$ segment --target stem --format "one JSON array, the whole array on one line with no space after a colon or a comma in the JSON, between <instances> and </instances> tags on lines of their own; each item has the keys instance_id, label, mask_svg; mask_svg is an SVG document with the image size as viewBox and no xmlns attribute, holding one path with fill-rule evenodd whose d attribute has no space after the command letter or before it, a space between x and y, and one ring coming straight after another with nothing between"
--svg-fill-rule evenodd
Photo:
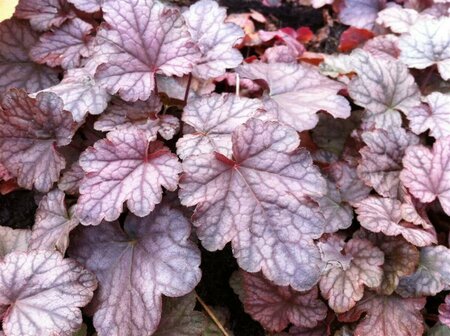
<instances>
[{"instance_id":1,"label":"stem","mask_svg":"<svg viewBox=\"0 0 450 336\"><path fill-rule=\"evenodd\" d=\"M218 319L215 315L214 313L206 304L198 295L196 292L195 295L196 298L202 306L209 316L213 321L222 333L225 336L229 336L229 335Z\"/></svg>"},{"instance_id":2,"label":"stem","mask_svg":"<svg viewBox=\"0 0 450 336\"><path fill-rule=\"evenodd\" d=\"M236 96L239 97L240 91L240 78L239 74L236 73Z\"/></svg>"},{"instance_id":3,"label":"stem","mask_svg":"<svg viewBox=\"0 0 450 336\"><path fill-rule=\"evenodd\" d=\"M184 99L184 103L186 106L187 102L188 97L190 88L192 79L192 75L190 72L188 79L188 81L185 93Z\"/></svg>"}]
</instances>

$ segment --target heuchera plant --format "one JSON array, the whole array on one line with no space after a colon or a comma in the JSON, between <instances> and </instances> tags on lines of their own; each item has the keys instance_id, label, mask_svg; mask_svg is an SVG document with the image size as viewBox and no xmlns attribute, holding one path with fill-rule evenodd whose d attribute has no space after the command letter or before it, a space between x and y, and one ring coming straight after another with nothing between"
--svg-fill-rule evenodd
<instances>
[{"instance_id":1,"label":"heuchera plant","mask_svg":"<svg viewBox=\"0 0 450 336\"><path fill-rule=\"evenodd\" d=\"M114 336L158 336L233 335L233 326L224 307L209 308L194 290L202 278L200 246L209 251L223 250L228 243L239 268L229 280L245 311L271 335L286 336L324 335L391 336L450 335L450 85L450 0L397 0L303 0L293 1L327 11L328 28L315 33L307 27L260 30L267 18L256 12L229 15L215 0L198 0L187 8L155 0L20 0L12 18L0 22L0 193L13 194L25 189L33 191L37 207L33 227L18 229L0 225L0 336L60 336L83 335ZM326 39L333 23L351 26L342 36L337 54L313 52L313 45ZM282 6L281 1L263 0L261 6Z\"/></svg>"}]
</instances>

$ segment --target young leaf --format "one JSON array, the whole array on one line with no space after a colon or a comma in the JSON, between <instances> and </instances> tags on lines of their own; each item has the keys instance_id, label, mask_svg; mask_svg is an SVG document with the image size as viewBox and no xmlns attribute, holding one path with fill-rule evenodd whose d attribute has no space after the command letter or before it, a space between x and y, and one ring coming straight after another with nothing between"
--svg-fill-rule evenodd
<instances>
[{"instance_id":1,"label":"young leaf","mask_svg":"<svg viewBox=\"0 0 450 336\"><path fill-rule=\"evenodd\" d=\"M359 322L353 336L364 336L368 335L387 336L423 336L424 328L423 318L420 311L425 305L425 298L415 298L405 299L396 295L386 296L379 295L372 293L366 293L365 297L360 301L356 305L352 310L339 316L339 320L345 322L353 322L358 320L364 312L368 314Z\"/></svg>"},{"instance_id":2,"label":"young leaf","mask_svg":"<svg viewBox=\"0 0 450 336\"><path fill-rule=\"evenodd\" d=\"M68 3L64 0L20 0L15 11L14 16L21 19L29 19L34 30L41 31L48 30L53 27L60 27L66 20L74 18L75 14L72 10Z\"/></svg>"},{"instance_id":3,"label":"young leaf","mask_svg":"<svg viewBox=\"0 0 450 336\"><path fill-rule=\"evenodd\" d=\"M410 127L413 132L417 134L420 134L430 129L430 135L437 139L441 137L450 136L450 95L437 92L433 92L424 99L427 104L422 104L410 110L407 117L410 122Z\"/></svg>"},{"instance_id":4,"label":"young leaf","mask_svg":"<svg viewBox=\"0 0 450 336\"><path fill-rule=\"evenodd\" d=\"M347 266L340 263L332 263L335 259L339 260L342 256L338 255L336 257L329 255L326 261L330 261L320 280L320 289L322 294L328 301L329 306L337 313L345 312L352 308L363 296L364 292L364 284L371 289L380 285L382 280L383 272L381 267L384 262L384 256L383 252L366 239L354 238L344 244L343 255L351 257L351 261Z\"/></svg>"},{"instance_id":5,"label":"young leaf","mask_svg":"<svg viewBox=\"0 0 450 336\"><path fill-rule=\"evenodd\" d=\"M445 303L441 304L439 307L439 321L450 327L450 294L448 295L447 295L445 299Z\"/></svg>"},{"instance_id":6,"label":"young leaf","mask_svg":"<svg viewBox=\"0 0 450 336\"><path fill-rule=\"evenodd\" d=\"M197 43L201 53L201 58L197 65L193 68L193 75L200 78L206 79L218 77L224 74L227 68L235 68L242 62L243 57L239 51L233 48L238 39L244 37L244 33L240 27L233 23L225 23L226 15L226 9L219 6L216 1L208 0L200 0L192 5L183 14L185 20L189 31L193 39Z\"/></svg>"},{"instance_id":7,"label":"young leaf","mask_svg":"<svg viewBox=\"0 0 450 336\"><path fill-rule=\"evenodd\" d=\"M450 286L450 250L442 245L421 248L419 266L414 274L401 278L399 285L396 291L402 296L407 297L431 296L436 294L449 286Z\"/></svg>"},{"instance_id":8,"label":"young leaf","mask_svg":"<svg viewBox=\"0 0 450 336\"><path fill-rule=\"evenodd\" d=\"M274 332L278 332L286 328L289 323L296 325L310 328L315 326L326 317L327 310L326 306L318 297L318 291L316 286L307 292L299 292L294 290L288 286L276 286L259 273L253 274L241 271L244 291L243 298L244 309L248 313L256 320L260 322L265 329Z\"/></svg>"},{"instance_id":9,"label":"young leaf","mask_svg":"<svg viewBox=\"0 0 450 336\"><path fill-rule=\"evenodd\" d=\"M422 145L410 146L406 151L403 160L403 164L404 168L400 175L400 178L404 185L408 188L412 195L419 199L421 202L428 203L438 198L445 212L450 216L450 137L438 138L434 144L432 150Z\"/></svg>"},{"instance_id":10,"label":"young leaf","mask_svg":"<svg viewBox=\"0 0 450 336\"><path fill-rule=\"evenodd\" d=\"M384 253L383 276L381 284L376 290L378 293L386 295L391 295L397 287L401 276L409 275L414 272L419 261L419 251L415 246L408 243L401 237L396 237L386 236L380 233L374 233L364 230L359 230L353 236L369 240Z\"/></svg>"},{"instance_id":11,"label":"young leaf","mask_svg":"<svg viewBox=\"0 0 450 336\"><path fill-rule=\"evenodd\" d=\"M245 270L251 272L262 271L267 278L279 285L290 285L298 290L308 290L318 281L321 267L320 255L312 239L320 237L323 231L324 221L315 204L308 200L307 196L322 196L326 191L325 181L312 163L310 155L304 150L296 150L299 144L299 138L294 129L275 122L265 122L251 118L247 123L237 128L232 134L233 152L233 160L218 153L197 155L188 158L183 161L184 174L180 183L180 198L183 205L188 206L198 205L193 215L194 225L198 227L197 233L204 247L211 251L223 248L231 240L234 253L240 266Z\"/></svg>"},{"instance_id":12,"label":"young leaf","mask_svg":"<svg viewBox=\"0 0 450 336\"><path fill-rule=\"evenodd\" d=\"M418 88L413 78L404 64L398 61L392 61L376 58L365 51L359 50L354 56L354 66L358 76L350 82L348 88L350 95L355 101L355 103L367 109L367 120L375 123L378 128L388 129L391 126L401 126L401 116L399 111L406 113L412 108L420 104L420 96Z\"/></svg>"},{"instance_id":13,"label":"young leaf","mask_svg":"<svg viewBox=\"0 0 450 336\"><path fill-rule=\"evenodd\" d=\"M62 191L55 189L44 196L40 203L36 213L35 223L32 229L32 233L30 241L30 249L41 250L52 250L56 248L59 251L64 254L69 244L69 232L79 224L79 220L73 216L74 208L72 207L68 212L65 203L65 195Z\"/></svg>"},{"instance_id":14,"label":"young leaf","mask_svg":"<svg viewBox=\"0 0 450 336\"><path fill-rule=\"evenodd\" d=\"M15 19L11 19L0 22L0 74L0 94L10 88L22 88L30 92L34 92L48 87L58 83L58 70L52 69L42 65L38 65L31 61L29 57L30 48L38 41L38 34L32 30L28 23Z\"/></svg>"},{"instance_id":15,"label":"young leaf","mask_svg":"<svg viewBox=\"0 0 450 336\"><path fill-rule=\"evenodd\" d=\"M195 294L193 292L183 297L177 298L163 298L163 307L161 319L157 330L152 336L195 336L202 335L202 332L206 329L207 321L206 317L203 313L194 310L196 302Z\"/></svg>"},{"instance_id":16,"label":"young leaf","mask_svg":"<svg viewBox=\"0 0 450 336\"><path fill-rule=\"evenodd\" d=\"M83 120L88 112L94 115L101 114L107 107L110 96L104 88L100 87L94 79L92 74L87 70L83 68L79 68L77 69L69 69L64 78L60 83L44 90L44 92L52 92L59 96L64 101L64 109L71 112L74 120L78 122Z\"/></svg>"},{"instance_id":17,"label":"young leaf","mask_svg":"<svg viewBox=\"0 0 450 336\"><path fill-rule=\"evenodd\" d=\"M399 200L374 196L370 196L358 203L355 210L361 226L372 232L381 232L388 236L396 236L400 234L409 242L417 246L426 246L437 242L436 233L433 228L424 228L418 225L404 221L402 217L401 203Z\"/></svg>"},{"instance_id":18,"label":"young leaf","mask_svg":"<svg viewBox=\"0 0 450 336\"><path fill-rule=\"evenodd\" d=\"M69 21L53 32L47 33L41 36L38 43L31 48L30 53L31 59L38 63L44 64L44 63L52 67L59 66L65 69L75 68L81 66L81 57L89 55L88 46L89 39L86 37L93 29L92 25L89 24L80 19L76 18Z\"/></svg>"},{"instance_id":19,"label":"young leaf","mask_svg":"<svg viewBox=\"0 0 450 336\"><path fill-rule=\"evenodd\" d=\"M189 241L190 225L180 212L165 206L158 206L149 216L142 218L130 215L126 218L123 230L118 222L104 222L101 226L81 227L74 231L73 239L78 244L69 246L69 254L85 265L97 275L99 282L99 289L95 297L96 308L94 319L94 324L99 336L134 336L151 335L157 328L161 315L162 295L175 297L184 295L192 291L200 279L200 252L194 244Z\"/></svg>"},{"instance_id":20,"label":"young leaf","mask_svg":"<svg viewBox=\"0 0 450 336\"><path fill-rule=\"evenodd\" d=\"M419 20L409 29L408 33L401 36L399 42L399 47L401 51L400 59L407 65L412 68L423 69L436 64L441 77L445 80L450 80L450 34L446 34L450 29L450 17L444 17L438 18L426 17Z\"/></svg>"},{"instance_id":21,"label":"young leaf","mask_svg":"<svg viewBox=\"0 0 450 336\"><path fill-rule=\"evenodd\" d=\"M371 30L373 28L379 11L385 6L386 0L345 0L339 3L340 8L339 15L339 20L344 24L353 26L358 28Z\"/></svg>"},{"instance_id":22,"label":"young leaf","mask_svg":"<svg viewBox=\"0 0 450 336\"><path fill-rule=\"evenodd\" d=\"M244 123L249 119L257 114L262 107L261 102L257 99L251 99L237 96L227 93L222 94L212 93L212 94L196 98L190 99L183 112L182 119L186 124L194 127L194 132L184 135L177 143L177 154L183 159L195 155L217 152L231 158L232 150L231 134L236 127Z\"/></svg>"},{"instance_id":23,"label":"young leaf","mask_svg":"<svg viewBox=\"0 0 450 336\"><path fill-rule=\"evenodd\" d=\"M79 308L84 306L90 301L97 286L95 276L71 259L64 259L60 253L47 251L33 251L26 253L14 252L6 256L0 264L0 309L7 308L6 312L2 315L3 323L3 329L8 336L40 335L44 336L61 335L70 335L81 327L82 316Z\"/></svg>"},{"instance_id":24,"label":"young leaf","mask_svg":"<svg viewBox=\"0 0 450 336\"><path fill-rule=\"evenodd\" d=\"M12 252L24 252L28 250L29 241L30 239L31 231L26 229L14 229L4 226L0 226L0 261L8 254Z\"/></svg>"},{"instance_id":25,"label":"young leaf","mask_svg":"<svg viewBox=\"0 0 450 336\"><path fill-rule=\"evenodd\" d=\"M402 161L406 148L411 145L415 145L419 143L419 138L415 135L399 127L391 127L385 130L381 129L362 133L362 138L366 145L360 150L361 160L357 168L358 175L367 185L371 186L381 195L386 197L397 198L399 193L400 181L400 173L402 169Z\"/></svg>"},{"instance_id":26,"label":"young leaf","mask_svg":"<svg viewBox=\"0 0 450 336\"><path fill-rule=\"evenodd\" d=\"M24 188L30 189L34 186L38 191L45 192L50 190L54 182L58 180L60 172L65 166L65 160L58 151L57 147L68 145L74 133L76 126L69 112L63 110L63 102L59 97L52 93L45 92L37 94L36 98L31 98L22 90L11 89L4 96L0 106L0 161L17 179L17 183Z\"/></svg>"},{"instance_id":27,"label":"young leaf","mask_svg":"<svg viewBox=\"0 0 450 336\"><path fill-rule=\"evenodd\" d=\"M86 174L79 187L80 196L77 203L76 214L84 225L98 225L104 219L108 221L116 220L122 211L123 204L125 200L130 211L138 216L143 217L147 215L154 209L155 205L161 202L163 187L172 191L177 188L178 176L181 171L181 165L175 155L159 141L149 142L146 132L136 129L131 129L126 131L108 133L107 138L100 140L81 154L79 162Z\"/></svg>"},{"instance_id":28,"label":"young leaf","mask_svg":"<svg viewBox=\"0 0 450 336\"><path fill-rule=\"evenodd\" d=\"M350 115L350 107L348 102L344 97L337 94L344 86L340 83L327 78L319 73L314 67L302 64L274 63L269 64L261 63L253 63L240 66L236 71L242 76L254 80L264 80L267 84L269 88L269 92L264 96L264 106L268 113L278 120L294 128L298 131L310 130L315 127L319 120L317 113L321 110L325 110L336 118L348 118Z\"/></svg>"},{"instance_id":29,"label":"young leaf","mask_svg":"<svg viewBox=\"0 0 450 336\"><path fill-rule=\"evenodd\" d=\"M179 119L169 114L158 114L162 106L159 96L153 95L146 101L139 101L132 103L125 102L117 98L113 99L111 104L105 112L94 125L95 129L105 131L125 130L131 128L138 128L147 133L148 139L156 139L158 133L165 139L171 139L178 131L180 126Z\"/></svg>"},{"instance_id":30,"label":"young leaf","mask_svg":"<svg viewBox=\"0 0 450 336\"><path fill-rule=\"evenodd\" d=\"M169 76L181 76L190 72L199 57L199 50L192 40L179 10L175 8L169 8L156 0L137 0L131 2L127 0L118 0L116 1L107 1L103 6L104 18L108 25L103 27L98 33L98 37L104 45L99 48L99 54L107 57L107 61L98 67L95 78L107 89L110 94L119 94L121 98L127 101L147 100L154 90L156 72Z\"/></svg>"}]
</instances>

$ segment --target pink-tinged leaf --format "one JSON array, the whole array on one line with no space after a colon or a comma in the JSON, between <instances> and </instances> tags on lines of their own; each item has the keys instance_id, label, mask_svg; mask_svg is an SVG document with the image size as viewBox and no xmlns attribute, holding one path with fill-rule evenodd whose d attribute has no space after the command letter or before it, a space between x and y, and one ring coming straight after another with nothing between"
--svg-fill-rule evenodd
<instances>
[{"instance_id":1,"label":"pink-tinged leaf","mask_svg":"<svg viewBox=\"0 0 450 336\"><path fill-rule=\"evenodd\" d=\"M423 336L424 328L423 318L420 311L425 305L425 298L412 298L408 299L402 298L396 295L386 296L379 295L372 293L366 293L365 297L350 311L339 316L339 320L345 322L353 322L359 320L363 313L368 314L358 323L353 336L365 336L369 335L384 336Z\"/></svg>"},{"instance_id":2,"label":"pink-tinged leaf","mask_svg":"<svg viewBox=\"0 0 450 336\"><path fill-rule=\"evenodd\" d=\"M148 139L156 139L158 133L165 139L169 140L177 133L180 127L179 119L168 114L158 114L162 106L160 99L156 95L152 95L147 101L138 101L134 103L128 103L116 98L112 102L105 112L94 125L95 129L107 132L111 131L124 130L131 128L139 128L147 134Z\"/></svg>"},{"instance_id":3,"label":"pink-tinged leaf","mask_svg":"<svg viewBox=\"0 0 450 336\"><path fill-rule=\"evenodd\" d=\"M196 303L195 293L193 292L181 298L163 298L163 307L161 319L157 330L152 336L196 336L200 335L205 336L203 333L207 326L207 318L203 313L194 310Z\"/></svg>"},{"instance_id":4,"label":"pink-tinged leaf","mask_svg":"<svg viewBox=\"0 0 450 336\"><path fill-rule=\"evenodd\" d=\"M10 88L22 88L30 92L34 92L48 87L58 83L58 70L52 69L45 66L36 64L29 59L29 50L38 40L38 34L32 30L28 23L14 19L10 20L6 20L0 23L0 74L0 93Z\"/></svg>"},{"instance_id":5,"label":"pink-tinged leaf","mask_svg":"<svg viewBox=\"0 0 450 336\"><path fill-rule=\"evenodd\" d=\"M382 267L384 260L384 256L383 252L366 239L354 238L345 243L343 250L344 256L351 256L351 261L347 266L340 263L328 263L320 281L320 289L323 297L328 300L328 305L337 313L345 312L352 308L363 296L364 292L364 285L370 288L378 287L381 283L383 274ZM341 258L338 255L337 259Z\"/></svg>"},{"instance_id":6,"label":"pink-tinged leaf","mask_svg":"<svg viewBox=\"0 0 450 336\"><path fill-rule=\"evenodd\" d=\"M407 297L434 296L439 292L450 286L450 250L446 247L441 245L421 248L419 266L414 274L401 278L397 289L395 290L402 296Z\"/></svg>"},{"instance_id":7,"label":"pink-tinged leaf","mask_svg":"<svg viewBox=\"0 0 450 336\"><path fill-rule=\"evenodd\" d=\"M297 60L297 54L292 50L294 49L287 47L289 46L281 45L276 45L276 46L266 49L263 56L260 59L268 63L295 63Z\"/></svg>"},{"instance_id":8,"label":"pink-tinged leaf","mask_svg":"<svg viewBox=\"0 0 450 336\"><path fill-rule=\"evenodd\" d=\"M399 42L399 47L401 51L400 59L407 65L412 68L423 69L436 64L441 77L445 80L450 80L450 34L446 33L450 30L450 17L432 18L427 17L419 20L409 29L408 33L401 36Z\"/></svg>"},{"instance_id":9,"label":"pink-tinged leaf","mask_svg":"<svg viewBox=\"0 0 450 336\"><path fill-rule=\"evenodd\" d=\"M64 109L71 112L74 120L78 122L83 120L88 112L94 115L100 114L107 108L110 97L106 90L98 85L91 74L83 68L77 69L69 69L64 78L60 83L56 85L44 90L46 92L52 92L59 96L64 101Z\"/></svg>"},{"instance_id":10,"label":"pink-tinged leaf","mask_svg":"<svg viewBox=\"0 0 450 336\"><path fill-rule=\"evenodd\" d=\"M344 88L343 84L328 78L320 74L317 69L309 65L282 63L251 63L239 67L237 71L241 76L254 80L264 80L267 84L269 88L269 92L264 96L264 105L269 114L278 120L294 128L298 131L308 130L314 128L318 122L318 117L317 113L321 110L325 110L336 118L342 118L347 119L350 115L350 106L348 102L344 97L337 94L340 90Z\"/></svg>"},{"instance_id":11,"label":"pink-tinged leaf","mask_svg":"<svg viewBox=\"0 0 450 336\"><path fill-rule=\"evenodd\" d=\"M419 14L416 10L408 8L404 8L399 5L395 4L383 10L378 13L377 23L391 29L392 32L400 34L409 32L411 26L419 19Z\"/></svg>"},{"instance_id":12,"label":"pink-tinged leaf","mask_svg":"<svg viewBox=\"0 0 450 336\"><path fill-rule=\"evenodd\" d=\"M308 290L318 281L321 268L320 254L312 239L320 237L324 227L324 220L319 211L317 205L308 200L307 196L323 196L326 191L326 183L317 168L313 166L310 155L304 150L296 150L299 145L299 138L294 129L275 122L265 122L251 118L247 123L237 128L232 134L233 152L233 160L218 153L193 156L184 160L183 165L184 173L180 185L180 198L183 205L188 206L197 205L193 218L197 233L204 247L210 250L222 249L230 240L239 265L246 271L257 272L261 270L268 279L279 285L290 285L298 290Z\"/></svg>"},{"instance_id":13,"label":"pink-tinged leaf","mask_svg":"<svg viewBox=\"0 0 450 336\"><path fill-rule=\"evenodd\" d=\"M320 8L326 5L332 4L335 1L333 0L311 0L311 3L314 8Z\"/></svg>"},{"instance_id":14,"label":"pink-tinged leaf","mask_svg":"<svg viewBox=\"0 0 450 336\"><path fill-rule=\"evenodd\" d=\"M358 176L368 185L373 187L381 196L393 198L397 198L399 194L400 180L399 176L402 169L402 161L406 148L411 145L415 145L419 143L419 138L415 135L399 127L393 127L386 129L378 129L371 131L362 133L362 138L366 145L360 150L361 160L357 168Z\"/></svg>"},{"instance_id":15,"label":"pink-tinged leaf","mask_svg":"<svg viewBox=\"0 0 450 336\"><path fill-rule=\"evenodd\" d=\"M379 11L385 7L386 0L343 0L340 4L339 19L341 23L363 29L367 29L369 30L373 29L377 16Z\"/></svg>"},{"instance_id":16,"label":"pink-tinged leaf","mask_svg":"<svg viewBox=\"0 0 450 336\"><path fill-rule=\"evenodd\" d=\"M76 214L84 225L98 225L103 219L110 221L116 220L122 211L123 203L127 202L128 209L133 213L141 217L147 216L162 199L162 187L172 191L177 188L178 181L181 165L176 156L159 141L151 142L147 139L146 133L137 129L126 131L108 133L107 138L100 140L81 154L79 162L86 174L80 185L79 191L81 195L78 200Z\"/></svg>"},{"instance_id":17,"label":"pink-tinged leaf","mask_svg":"<svg viewBox=\"0 0 450 336\"><path fill-rule=\"evenodd\" d=\"M79 220L73 216L74 208L67 210L65 203L65 195L62 191L55 189L43 197L39 204L36 214L35 223L32 229L32 233L30 241L30 250L54 250L55 248L59 251L64 254L69 244L69 232L79 224Z\"/></svg>"},{"instance_id":18,"label":"pink-tinged leaf","mask_svg":"<svg viewBox=\"0 0 450 336\"><path fill-rule=\"evenodd\" d=\"M7 308L3 317L3 329L8 336L51 336L56 335L69 336L80 328L82 323L82 315L79 308L84 306L92 299L93 293L97 286L95 276L71 259L64 259L60 253L47 251L34 251L26 253L15 252L6 256L0 264L0 272L2 276L0 280L0 308Z\"/></svg>"},{"instance_id":19,"label":"pink-tinged leaf","mask_svg":"<svg viewBox=\"0 0 450 336\"><path fill-rule=\"evenodd\" d=\"M382 267L383 271L383 276L381 284L376 290L378 293L386 295L391 295L397 287L401 276L409 275L414 272L419 262L419 252L417 248L410 244L400 237L392 237L379 233L374 233L364 230L359 230L353 236L369 240L384 253L385 259Z\"/></svg>"},{"instance_id":20,"label":"pink-tinged leaf","mask_svg":"<svg viewBox=\"0 0 450 336\"><path fill-rule=\"evenodd\" d=\"M380 35L366 42L363 49L371 54L375 57L390 60L397 60L400 54L400 50L398 47L398 36L391 34L385 35Z\"/></svg>"},{"instance_id":21,"label":"pink-tinged leaf","mask_svg":"<svg viewBox=\"0 0 450 336\"><path fill-rule=\"evenodd\" d=\"M448 295L447 295L445 299L445 303L441 304L439 307L439 318L440 322L441 322L449 327L450 327L450 294Z\"/></svg>"},{"instance_id":22,"label":"pink-tinged leaf","mask_svg":"<svg viewBox=\"0 0 450 336\"><path fill-rule=\"evenodd\" d=\"M201 52L201 57L193 71L194 76L205 79L214 78L225 74L226 69L235 68L242 62L243 57L239 51L233 48L234 44L240 39L244 37L244 32L239 26L233 23L225 23L226 15L226 9L218 5L216 1L210 0L201 0L191 5L187 11L183 12L183 15L190 33L193 39L198 45Z\"/></svg>"},{"instance_id":23,"label":"pink-tinged leaf","mask_svg":"<svg viewBox=\"0 0 450 336\"><path fill-rule=\"evenodd\" d=\"M60 172L65 166L65 158L58 152L57 147L64 146L70 143L76 126L69 112L63 110L63 101L53 93L40 93L34 98L30 98L24 91L13 89L5 94L0 106L0 161L17 179L17 183L24 188L30 189L34 186L38 191L45 192L50 190L54 182L59 179Z\"/></svg>"},{"instance_id":24,"label":"pink-tinged leaf","mask_svg":"<svg viewBox=\"0 0 450 336\"><path fill-rule=\"evenodd\" d=\"M222 94L213 93L206 96L202 96L198 98L190 99L183 112L182 119L185 123L193 128L193 133L185 134L177 143L177 154L183 159L195 155L217 152L231 158L232 150L232 146L231 135L235 128L257 114L262 108L262 104L260 100L241 97L228 93Z\"/></svg>"},{"instance_id":25,"label":"pink-tinged leaf","mask_svg":"<svg viewBox=\"0 0 450 336\"><path fill-rule=\"evenodd\" d=\"M420 134L430 129L430 135L436 138L450 136L450 95L437 92L433 92L424 99L427 104L422 104L410 110L410 112L406 115L410 122L410 127L413 132L417 134Z\"/></svg>"},{"instance_id":26,"label":"pink-tinged leaf","mask_svg":"<svg viewBox=\"0 0 450 336\"><path fill-rule=\"evenodd\" d=\"M433 228L423 228L422 226L407 222L402 217L401 203L398 199L385 198L374 196L370 196L357 204L355 210L361 226L372 232L381 232L388 236L396 236L401 234L406 240L416 246L426 246L437 242L436 233Z\"/></svg>"},{"instance_id":27,"label":"pink-tinged leaf","mask_svg":"<svg viewBox=\"0 0 450 336\"><path fill-rule=\"evenodd\" d=\"M60 27L66 20L74 18L75 14L69 5L66 0L20 0L13 15L18 18L30 20L31 25L35 31L43 31L48 30L53 27Z\"/></svg>"},{"instance_id":28,"label":"pink-tinged leaf","mask_svg":"<svg viewBox=\"0 0 450 336\"><path fill-rule=\"evenodd\" d=\"M81 66L81 56L85 57L89 55L88 48L88 44L89 40L87 36L93 29L92 25L89 24L80 19L76 18L69 21L52 32L49 32L41 36L38 43L31 48L30 53L31 59L38 63L44 64L44 63L52 67L60 66L65 69L75 68Z\"/></svg>"},{"instance_id":29,"label":"pink-tinged leaf","mask_svg":"<svg viewBox=\"0 0 450 336\"><path fill-rule=\"evenodd\" d=\"M350 82L348 89L351 97L354 99L355 103L367 109L366 121L374 122L378 128L386 129L392 126L401 126L401 115L399 111L406 113L412 108L416 106L420 103L420 94L417 86L407 67L402 62L376 58L368 53L361 50L353 55L354 66L358 76Z\"/></svg>"},{"instance_id":30,"label":"pink-tinged leaf","mask_svg":"<svg viewBox=\"0 0 450 336\"><path fill-rule=\"evenodd\" d=\"M329 173L333 182L335 182L341 194L342 200L347 202L353 205L358 202L366 198L369 194L371 190L358 176L356 167L353 166L344 161L340 161L330 165L330 169Z\"/></svg>"},{"instance_id":31,"label":"pink-tinged leaf","mask_svg":"<svg viewBox=\"0 0 450 336\"><path fill-rule=\"evenodd\" d=\"M345 229L351 226L353 218L353 211L350 205L343 203L343 201L340 192L334 183L327 180L327 193L323 196L318 198L314 198L319 205L322 214L325 220L325 224L324 233L331 233L336 232L341 229Z\"/></svg>"},{"instance_id":32,"label":"pink-tinged leaf","mask_svg":"<svg viewBox=\"0 0 450 336\"><path fill-rule=\"evenodd\" d=\"M297 326L309 327L310 328L315 326L326 317L327 310L326 306L318 297L318 291L315 285L310 291L304 292L299 292L294 290L288 286L277 286L265 278L261 273L253 274L241 271L244 292L243 295L243 302L245 311L261 324L266 329L273 332L278 332L286 328L290 322Z\"/></svg>"},{"instance_id":33,"label":"pink-tinged leaf","mask_svg":"<svg viewBox=\"0 0 450 336\"><path fill-rule=\"evenodd\" d=\"M404 169L399 176L404 185L408 188L412 195L419 199L422 203L429 203L438 198L445 212L450 216L450 137L438 138L434 144L432 150L422 145L412 146L407 149L403 162Z\"/></svg>"},{"instance_id":34,"label":"pink-tinged leaf","mask_svg":"<svg viewBox=\"0 0 450 336\"><path fill-rule=\"evenodd\" d=\"M85 12L90 13L94 13L100 11L102 6L104 1L106 0L66 0L71 3L78 9Z\"/></svg>"},{"instance_id":35,"label":"pink-tinged leaf","mask_svg":"<svg viewBox=\"0 0 450 336\"><path fill-rule=\"evenodd\" d=\"M104 17L109 28L104 27L98 33L98 37L105 44L100 49L100 54L106 53L107 62L97 67L96 78L106 88L110 94L119 94L125 101L147 100L155 88L155 73L161 73L167 76L181 76L190 72L200 56L197 47L192 40L188 30L178 9L167 7L155 0L118 0L116 1L107 1L103 6Z\"/></svg>"},{"instance_id":36,"label":"pink-tinged leaf","mask_svg":"<svg viewBox=\"0 0 450 336\"><path fill-rule=\"evenodd\" d=\"M101 226L89 227L80 227L75 230L73 238L78 244L69 246L69 253L97 275L99 282L99 288L95 298L96 310L94 317L94 324L99 336L134 336L151 335L156 329L160 320L162 307L162 295L173 297L183 296L193 290L200 279L200 251L189 239L190 233L190 224L181 213L166 206L158 206L149 216L142 218L130 215L126 218L124 228L117 222L103 222Z\"/></svg>"},{"instance_id":37,"label":"pink-tinged leaf","mask_svg":"<svg viewBox=\"0 0 450 336\"><path fill-rule=\"evenodd\" d=\"M411 195L407 191L405 187L403 187L401 197L402 201L401 210L403 219L414 224L423 226L425 228L432 228L433 226L430 221L427 214L427 206L419 201Z\"/></svg>"},{"instance_id":38,"label":"pink-tinged leaf","mask_svg":"<svg viewBox=\"0 0 450 336\"><path fill-rule=\"evenodd\" d=\"M71 195L78 194L79 186L81 182L85 175L85 173L77 161L66 171L62 175L58 183L58 188L63 191Z\"/></svg>"},{"instance_id":39,"label":"pink-tinged leaf","mask_svg":"<svg viewBox=\"0 0 450 336\"><path fill-rule=\"evenodd\" d=\"M285 335L281 334L280 336L322 336L329 335L327 328L327 324L321 323L317 326L312 328L299 327L293 326L289 329L289 333Z\"/></svg>"},{"instance_id":40,"label":"pink-tinged leaf","mask_svg":"<svg viewBox=\"0 0 450 336\"><path fill-rule=\"evenodd\" d=\"M0 226L0 260L8 254L14 252L23 252L27 251L31 234L31 230L21 229L13 229L9 227Z\"/></svg>"},{"instance_id":41,"label":"pink-tinged leaf","mask_svg":"<svg viewBox=\"0 0 450 336\"><path fill-rule=\"evenodd\" d=\"M0 162L0 181L7 181L13 178L14 177Z\"/></svg>"}]
</instances>

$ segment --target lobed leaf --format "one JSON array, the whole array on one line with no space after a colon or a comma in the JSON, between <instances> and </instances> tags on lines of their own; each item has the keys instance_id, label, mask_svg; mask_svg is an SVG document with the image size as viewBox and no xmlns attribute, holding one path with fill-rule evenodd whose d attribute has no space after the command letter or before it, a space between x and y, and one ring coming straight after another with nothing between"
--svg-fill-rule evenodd
<instances>
[{"instance_id":1,"label":"lobed leaf","mask_svg":"<svg viewBox=\"0 0 450 336\"><path fill-rule=\"evenodd\" d=\"M9 227L0 226L0 262L7 254L14 252L24 252L28 250L29 241L30 239L31 231L27 229L13 229Z\"/></svg>"},{"instance_id":2,"label":"lobed leaf","mask_svg":"<svg viewBox=\"0 0 450 336\"><path fill-rule=\"evenodd\" d=\"M99 281L99 288L94 300L95 304L94 324L99 336L134 336L149 335L155 332L160 321L162 308L162 295L173 297L183 296L193 290L200 279L200 253L197 247L189 241L190 225L180 212L164 205L158 207L148 216L141 218L131 215L126 218L123 230L118 222L103 222L101 226L81 227L75 231L73 238L78 244L69 246L69 254L95 273Z\"/></svg>"},{"instance_id":3,"label":"lobed leaf","mask_svg":"<svg viewBox=\"0 0 450 336\"><path fill-rule=\"evenodd\" d=\"M265 122L251 118L247 123L237 128L232 134L233 152L233 159L227 158L220 153L204 154L187 158L183 163L184 174L181 179L179 196L183 205L188 206L197 205L193 218L197 233L204 247L211 251L223 248L231 240L235 257L242 268L250 272L262 271L267 278L279 285L290 285L298 290L309 290L319 279L321 264L319 252L311 239L320 237L324 227L324 221L316 206L305 197L323 195L326 191L325 181L314 166L308 153L303 150L296 150L299 144L298 136L294 129L275 122Z\"/></svg>"},{"instance_id":4,"label":"lobed leaf","mask_svg":"<svg viewBox=\"0 0 450 336\"><path fill-rule=\"evenodd\" d=\"M385 6L386 0L345 0L340 3L339 20L344 24L353 26L358 28L371 30L373 27L379 11Z\"/></svg>"}]
</instances>

